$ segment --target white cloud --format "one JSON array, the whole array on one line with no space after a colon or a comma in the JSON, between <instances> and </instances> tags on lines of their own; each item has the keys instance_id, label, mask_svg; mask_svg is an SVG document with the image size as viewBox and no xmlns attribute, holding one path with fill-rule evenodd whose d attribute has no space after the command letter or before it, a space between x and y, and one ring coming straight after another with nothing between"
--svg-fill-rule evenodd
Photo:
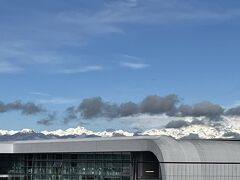
<instances>
[{"instance_id":1,"label":"white cloud","mask_svg":"<svg viewBox=\"0 0 240 180\"><path fill-rule=\"evenodd\" d=\"M0 44L0 59L13 64L1 67L0 73L15 73L23 70L16 65L21 65L24 69L28 68L29 64L53 65L60 62L65 63L59 52L63 46L72 47L78 47L87 43L89 38L91 38L95 35L106 33L125 33L126 29L126 24L141 24L139 25L174 23L179 27L179 22L188 23L208 22L231 19L240 17L240 9L237 7L225 7L216 3L202 3L198 1L156 0L126 0L122 1L104 1L103 5L99 8L89 8L81 10L73 8L67 9L61 12L52 10L48 12L42 11L40 16L36 19L38 26L32 26L32 22L21 21L26 30L25 41L19 38L15 39L14 42L5 42L2 40ZM67 74L78 73L101 70L103 68L92 66L78 69L66 69L61 72ZM147 64L136 63L132 63L132 61L142 62L136 57L125 55L128 59L126 66L130 68L139 69L145 68ZM18 37L17 33L22 32L20 26L12 30L6 31L7 37ZM11 22L7 22L6 27L11 27Z\"/></svg>"},{"instance_id":2,"label":"white cloud","mask_svg":"<svg viewBox=\"0 0 240 180\"><path fill-rule=\"evenodd\" d=\"M48 67L43 69L45 69L49 68L51 66L58 64L60 64L61 60L59 57L54 55L54 53L48 52L46 52L42 50L36 50L32 44L28 42L25 42L3 41L1 42L0 43L0 73L10 74L19 73L25 71L27 72L28 68L31 72L31 70L30 66L38 65L38 70L41 69L39 65L43 66L47 66Z\"/></svg>"},{"instance_id":3,"label":"white cloud","mask_svg":"<svg viewBox=\"0 0 240 180\"><path fill-rule=\"evenodd\" d=\"M18 62L18 63L23 65L30 64L55 64L60 62L60 59L52 53L48 51L38 50L34 49L34 48L31 42L27 41L29 42L21 41L23 42L8 41L2 42L0 42L0 57L2 60L14 62Z\"/></svg>"},{"instance_id":4,"label":"white cloud","mask_svg":"<svg viewBox=\"0 0 240 180\"><path fill-rule=\"evenodd\" d=\"M111 1L99 10L92 11L67 11L60 13L56 18L61 22L79 26L83 33L93 34L102 33L124 33L124 28L120 25L125 24L162 24L180 22L187 22L204 21L215 20L213 21L225 20L233 18L240 17L240 9L236 8L227 8L215 3L211 4L202 3L197 1L155 0L150 0L146 1L142 0L129 0L125 1Z\"/></svg>"},{"instance_id":5,"label":"white cloud","mask_svg":"<svg viewBox=\"0 0 240 180\"><path fill-rule=\"evenodd\" d=\"M42 64L56 64L60 63L60 59L53 55L42 55L36 54L38 55L32 55L32 57L30 58L33 63Z\"/></svg>"},{"instance_id":6,"label":"white cloud","mask_svg":"<svg viewBox=\"0 0 240 180\"><path fill-rule=\"evenodd\" d=\"M57 105L66 104L71 104L76 102L77 101L76 99L64 98L51 98L49 99L44 99L38 100L39 103L44 104L53 104Z\"/></svg>"},{"instance_id":7,"label":"white cloud","mask_svg":"<svg viewBox=\"0 0 240 180\"><path fill-rule=\"evenodd\" d=\"M122 66L133 69L142 69L150 67L150 65L142 63L136 63L128 62L125 62L121 63Z\"/></svg>"},{"instance_id":8,"label":"white cloud","mask_svg":"<svg viewBox=\"0 0 240 180\"><path fill-rule=\"evenodd\" d=\"M156 128L160 128L164 126L169 122L175 120L179 120L179 117L171 117L163 114L161 115L157 115L139 114L141 115L134 116L124 117L117 119L119 121L123 123L129 122L128 123L131 128L145 129Z\"/></svg>"},{"instance_id":9,"label":"white cloud","mask_svg":"<svg viewBox=\"0 0 240 180\"><path fill-rule=\"evenodd\" d=\"M66 74L70 74L83 73L97 71L99 71L103 70L103 67L98 65L93 65L89 66L86 66L81 68L71 69L65 69L57 72L59 73Z\"/></svg>"},{"instance_id":10,"label":"white cloud","mask_svg":"<svg viewBox=\"0 0 240 180\"><path fill-rule=\"evenodd\" d=\"M235 107L240 106L240 100L236 100L235 102L225 107L226 108L231 108Z\"/></svg>"},{"instance_id":11,"label":"white cloud","mask_svg":"<svg viewBox=\"0 0 240 180\"><path fill-rule=\"evenodd\" d=\"M51 94L40 92L29 92L29 94L39 96L50 97L51 95Z\"/></svg>"},{"instance_id":12,"label":"white cloud","mask_svg":"<svg viewBox=\"0 0 240 180\"><path fill-rule=\"evenodd\" d=\"M5 62L0 62L0 74L13 74L23 72L24 69L18 66L11 63Z\"/></svg>"},{"instance_id":13,"label":"white cloud","mask_svg":"<svg viewBox=\"0 0 240 180\"><path fill-rule=\"evenodd\" d=\"M126 59L139 61L142 60L140 57L138 57L126 54L123 54L122 57Z\"/></svg>"}]
</instances>

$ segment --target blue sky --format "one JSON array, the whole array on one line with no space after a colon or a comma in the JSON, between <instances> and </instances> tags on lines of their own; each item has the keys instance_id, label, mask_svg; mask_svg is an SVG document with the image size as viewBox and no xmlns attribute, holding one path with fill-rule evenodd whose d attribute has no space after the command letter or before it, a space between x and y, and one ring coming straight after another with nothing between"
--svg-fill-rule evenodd
<instances>
[{"instance_id":1,"label":"blue sky","mask_svg":"<svg viewBox=\"0 0 240 180\"><path fill-rule=\"evenodd\" d=\"M100 96L107 101L119 103L129 101L140 102L145 96L154 94L162 96L170 94L177 94L183 103L191 104L206 100L228 107L240 104L240 59L240 2L223 0L185 0L181 1L173 0L105 0L94 1L72 0L33 0L0 0L0 100L5 103L21 100L23 102L33 102L40 105L49 111L58 113L57 118L61 120L64 111L67 107L78 104L85 98ZM15 111L0 113L1 129L12 129L33 128L37 130L73 127L82 123L78 122L70 124L57 123L51 126L43 126L36 123L39 119L43 118L45 114L27 116ZM85 125L92 129L117 128L125 127L121 123L114 121L104 123L92 120Z\"/></svg>"}]
</instances>

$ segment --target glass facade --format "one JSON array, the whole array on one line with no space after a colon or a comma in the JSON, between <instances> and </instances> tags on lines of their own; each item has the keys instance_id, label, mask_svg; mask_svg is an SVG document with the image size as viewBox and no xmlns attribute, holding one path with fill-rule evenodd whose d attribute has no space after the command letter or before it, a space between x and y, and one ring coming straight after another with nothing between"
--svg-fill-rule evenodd
<instances>
[{"instance_id":1,"label":"glass facade","mask_svg":"<svg viewBox=\"0 0 240 180\"><path fill-rule=\"evenodd\" d=\"M240 180L240 163L228 162L220 163L202 162L159 162L154 154L150 152L119 152L117 153L58 153L12 154L0 154L0 180L184 180L195 180L199 179L210 180L214 179L229 180Z\"/></svg>"},{"instance_id":2,"label":"glass facade","mask_svg":"<svg viewBox=\"0 0 240 180\"><path fill-rule=\"evenodd\" d=\"M1 160L0 167L0 179L21 180L130 180L131 172L131 153L78 153L58 154L55 153L51 154L4 154L0 155Z\"/></svg>"},{"instance_id":3,"label":"glass facade","mask_svg":"<svg viewBox=\"0 0 240 180\"><path fill-rule=\"evenodd\" d=\"M51 153L17 154L0 154L0 180L121 180L152 179L159 179L159 163L153 153L147 152L116 152L114 153Z\"/></svg>"}]
</instances>

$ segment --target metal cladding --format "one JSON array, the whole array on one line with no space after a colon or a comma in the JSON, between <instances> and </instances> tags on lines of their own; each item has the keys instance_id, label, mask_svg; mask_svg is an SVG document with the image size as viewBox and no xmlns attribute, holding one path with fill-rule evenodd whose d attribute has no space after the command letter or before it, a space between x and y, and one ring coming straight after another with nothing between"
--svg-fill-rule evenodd
<instances>
[{"instance_id":1,"label":"metal cladding","mask_svg":"<svg viewBox=\"0 0 240 180\"><path fill-rule=\"evenodd\" d=\"M136 170L132 172L133 180L135 176L134 172L137 172L143 175L148 172L155 172L153 171L147 171L149 167L159 169L159 178L162 180L178 180L182 178L191 180L200 179L210 180L214 178L216 179L231 180L239 179L240 175L240 141L216 140L178 140L165 136L136 136L132 137L95 138L75 139L40 140L26 141L4 142L0 143L0 154L18 154L51 153L67 154L74 153L103 153L107 152L112 153L116 152L121 153L127 152L133 154L145 154L146 157L146 151L151 152L156 156L156 162L150 165L140 161L136 167L135 164L132 168ZM137 166L141 167L144 171L138 172L136 169ZM132 163L136 163L134 160Z\"/></svg>"},{"instance_id":2,"label":"metal cladding","mask_svg":"<svg viewBox=\"0 0 240 180\"><path fill-rule=\"evenodd\" d=\"M217 162L240 162L240 141L216 140L176 140L170 137L164 136L136 136L132 137L124 137L102 138L71 139L45 140L20 141L8 142L4 142L0 143L0 153L42 153L65 152L133 152L148 151L153 152L159 161L160 162L208 162L212 163Z\"/></svg>"}]
</instances>

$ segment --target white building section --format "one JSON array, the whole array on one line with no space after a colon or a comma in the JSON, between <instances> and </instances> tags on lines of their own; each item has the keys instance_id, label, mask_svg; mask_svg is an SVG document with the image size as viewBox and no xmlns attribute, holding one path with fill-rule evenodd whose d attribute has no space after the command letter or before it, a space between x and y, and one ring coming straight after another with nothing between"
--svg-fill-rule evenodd
<instances>
[{"instance_id":1,"label":"white building section","mask_svg":"<svg viewBox=\"0 0 240 180\"><path fill-rule=\"evenodd\" d=\"M41 140L26 141L4 142L0 143L0 155L11 163L2 162L0 166L0 179L40 179L44 178L49 179L108 179L133 179L150 179L173 180L178 180L182 179L195 180L199 179L203 180L208 179L235 180L240 179L240 141L214 140L178 140L165 136L135 136L133 137L97 138L75 139ZM48 161L57 167L48 172ZM106 155L111 155L111 165L102 163L109 157ZM8 170L1 172L1 166ZM90 174L86 169L90 167L92 170ZM66 168L70 169L68 173L64 173ZM22 171L16 171L19 167ZM110 174L111 168L114 173ZM119 155L119 162L116 160ZM39 167L33 164L39 164ZM38 171L42 173L34 173Z\"/></svg>"}]
</instances>

